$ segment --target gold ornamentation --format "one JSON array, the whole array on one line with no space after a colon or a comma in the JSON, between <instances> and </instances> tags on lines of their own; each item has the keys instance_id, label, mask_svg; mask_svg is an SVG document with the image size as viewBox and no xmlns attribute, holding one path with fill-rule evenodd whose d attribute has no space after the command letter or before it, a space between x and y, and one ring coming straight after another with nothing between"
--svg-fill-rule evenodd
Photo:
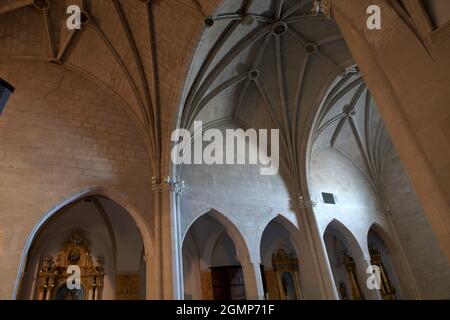
<instances>
[{"instance_id":1,"label":"gold ornamentation","mask_svg":"<svg viewBox=\"0 0 450 320\"><path fill-rule=\"evenodd\" d=\"M301 195L299 195L298 200L298 205L300 209L312 208L316 206L316 202L310 199L306 199Z\"/></svg>"},{"instance_id":2,"label":"gold ornamentation","mask_svg":"<svg viewBox=\"0 0 450 320\"><path fill-rule=\"evenodd\" d=\"M343 262L346 268L350 284L351 284L352 292L352 296L353 300L363 300L365 299L359 283L356 271L356 266L353 258L348 254L344 254L343 258Z\"/></svg>"},{"instance_id":3,"label":"gold ornamentation","mask_svg":"<svg viewBox=\"0 0 450 320\"><path fill-rule=\"evenodd\" d=\"M301 291L299 278L298 271L299 273L298 261L296 257L287 254L286 251L281 249L277 253L272 255L272 265L275 272L278 286L278 291L280 299L286 300L290 298L295 299L300 299L301 295ZM290 277L294 285L295 297L289 297L289 293L288 286L289 285L287 277Z\"/></svg>"},{"instance_id":4,"label":"gold ornamentation","mask_svg":"<svg viewBox=\"0 0 450 320\"><path fill-rule=\"evenodd\" d=\"M51 256L47 256L44 260L38 274L38 291L37 296L39 300L52 300L62 297L57 297L59 290L64 291L64 298L70 300L97 300L101 299L104 273L104 261L102 257L98 257L95 262L92 259L89 248L89 242L86 238L86 232L80 229L76 229L71 231L72 232L55 259ZM81 282L82 290L68 290L66 282L68 277L72 275L67 273L68 267L74 265L79 266L81 273Z\"/></svg>"},{"instance_id":5,"label":"gold ornamentation","mask_svg":"<svg viewBox=\"0 0 450 320\"><path fill-rule=\"evenodd\" d=\"M372 265L376 265L380 268L381 286L381 293L383 300L397 300L396 294L396 290L393 286L389 278L380 253L375 247L369 247L369 251Z\"/></svg>"}]
</instances>

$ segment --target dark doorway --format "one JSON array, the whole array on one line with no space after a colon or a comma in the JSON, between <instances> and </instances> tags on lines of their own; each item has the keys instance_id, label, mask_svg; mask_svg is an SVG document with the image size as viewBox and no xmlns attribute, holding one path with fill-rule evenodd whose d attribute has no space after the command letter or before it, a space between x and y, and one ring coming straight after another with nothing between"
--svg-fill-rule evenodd
<instances>
[{"instance_id":1,"label":"dark doorway","mask_svg":"<svg viewBox=\"0 0 450 320\"><path fill-rule=\"evenodd\" d=\"M212 276L212 280L213 292L214 300L245 300L246 298L244 279L242 270L242 266L228 266L224 267L215 267L211 268Z\"/></svg>"}]
</instances>

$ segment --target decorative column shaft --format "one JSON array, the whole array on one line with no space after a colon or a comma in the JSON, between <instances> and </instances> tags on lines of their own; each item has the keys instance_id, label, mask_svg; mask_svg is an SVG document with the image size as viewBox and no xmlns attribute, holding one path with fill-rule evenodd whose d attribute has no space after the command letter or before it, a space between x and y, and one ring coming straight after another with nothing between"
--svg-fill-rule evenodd
<instances>
[{"instance_id":1,"label":"decorative column shaft","mask_svg":"<svg viewBox=\"0 0 450 320\"><path fill-rule=\"evenodd\" d=\"M389 223L395 245L396 251L397 249L396 255L398 255L399 263L400 267L406 271L401 273L399 279L400 280L402 289L406 291L407 298L414 299L423 299L419 289L415 278L413 274L409 263L405 253L395 226L392 216L391 209L388 205L385 208L385 214ZM394 267L398 267L397 266L394 260ZM393 260L398 257L392 256Z\"/></svg>"},{"instance_id":2,"label":"decorative column shaft","mask_svg":"<svg viewBox=\"0 0 450 320\"><path fill-rule=\"evenodd\" d=\"M39 288L38 299L38 300L43 301L41 300L45 300L45 290L46 290L44 285L43 285Z\"/></svg>"},{"instance_id":3,"label":"decorative column shaft","mask_svg":"<svg viewBox=\"0 0 450 320\"><path fill-rule=\"evenodd\" d=\"M316 276L320 284L321 292L324 299L334 300L338 300L339 296L337 291L325 246L317 222L313 208L317 205L313 200L303 197L301 194L298 198L299 216L299 220L304 222L305 233L308 241L316 272Z\"/></svg>"},{"instance_id":4,"label":"decorative column shaft","mask_svg":"<svg viewBox=\"0 0 450 320\"><path fill-rule=\"evenodd\" d=\"M45 300L51 300L52 298L52 293L54 285L54 281L53 278L49 278L47 283L46 286L46 293Z\"/></svg>"},{"instance_id":5,"label":"decorative column shaft","mask_svg":"<svg viewBox=\"0 0 450 320\"><path fill-rule=\"evenodd\" d=\"M179 218L177 212L179 205L179 198L182 194L185 186L183 181L179 182L169 176L162 179L153 176L152 181L152 189L155 195L154 199L155 225L156 255L157 267L155 267L156 281L158 288L155 298L172 300L181 299L183 295L183 291L182 266L181 261L182 257L181 252L181 243L179 231Z\"/></svg>"},{"instance_id":6,"label":"decorative column shaft","mask_svg":"<svg viewBox=\"0 0 450 320\"><path fill-rule=\"evenodd\" d=\"M177 194L178 195L182 195L185 185L184 181L179 182L174 179L170 177L166 177L162 180L156 177L152 177L152 188L153 192L157 193L168 192L173 192Z\"/></svg>"},{"instance_id":7,"label":"decorative column shaft","mask_svg":"<svg viewBox=\"0 0 450 320\"><path fill-rule=\"evenodd\" d=\"M94 300L94 292L95 280L90 280L89 283L88 300Z\"/></svg>"}]
</instances>

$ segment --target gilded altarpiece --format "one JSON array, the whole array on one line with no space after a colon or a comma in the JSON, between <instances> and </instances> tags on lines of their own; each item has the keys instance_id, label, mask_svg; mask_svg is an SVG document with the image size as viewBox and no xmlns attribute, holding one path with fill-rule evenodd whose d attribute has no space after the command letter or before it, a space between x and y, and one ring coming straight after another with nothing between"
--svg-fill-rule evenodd
<instances>
[{"instance_id":1,"label":"gilded altarpiece","mask_svg":"<svg viewBox=\"0 0 450 320\"><path fill-rule=\"evenodd\" d=\"M63 245L56 258L49 256L45 258L38 273L37 280L37 300L101 300L102 296L104 272L104 262L102 257L99 257L94 261L91 256L89 246L89 242L86 238L86 233L82 230L79 229L71 231L71 235ZM73 275L67 272L70 266L78 266L81 272L80 277L80 289L77 288L70 290L67 284L67 280Z\"/></svg>"},{"instance_id":2,"label":"gilded altarpiece","mask_svg":"<svg viewBox=\"0 0 450 320\"><path fill-rule=\"evenodd\" d=\"M299 272L298 261L296 257L287 254L285 250L280 250L272 256L272 261L273 269L275 273L278 290L278 298L282 300L297 300L301 299L301 289L300 285ZM268 297L271 299L277 299L274 297Z\"/></svg>"},{"instance_id":3,"label":"gilded altarpiece","mask_svg":"<svg viewBox=\"0 0 450 320\"><path fill-rule=\"evenodd\" d=\"M380 270L381 285L380 292L382 296L383 300L397 300L396 294L396 290L392 284L388 275L387 271L383 262L381 254L379 250L373 247L370 247L369 250L372 265L378 266Z\"/></svg>"},{"instance_id":4,"label":"gilded altarpiece","mask_svg":"<svg viewBox=\"0 0 450 320\"><path fill-rule=\"evenodd\" d=\"M351 291L352 299L355 300L363 300L365 299L360 285L359 282L356 269L356 265L353 258L348 254L344 254L343 257L343 262L345 266L347 273L352 292Z\"/></svg>"}]
</instances>

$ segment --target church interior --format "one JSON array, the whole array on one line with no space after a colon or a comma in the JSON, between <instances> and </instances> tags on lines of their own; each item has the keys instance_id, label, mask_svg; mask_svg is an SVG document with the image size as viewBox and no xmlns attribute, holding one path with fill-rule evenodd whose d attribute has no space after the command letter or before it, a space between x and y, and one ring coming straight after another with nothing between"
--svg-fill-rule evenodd
<instances>
[{"instance_id":1,"label":"church interior","mask_svg":"<svg viewBox=\"0 0 450 320\"><path fill-rule=\"evenodd\" d=\"M0 0L0 300L450 300L450 0ZM279 169L276 175L260 175L262 164L172 163L173 130L186 129L192 134L191 144L202 140L202 132L196 132L196 122L217 135L232 130L279 130ZM70 5L80 9L78 28L69 28ZM79 287L67 287L73 265L79 272ZM241 135L236 140L250 150L259 147ZM380 26L371 28L368 21L379 18Z\"/></svg>"}]
</instances>

